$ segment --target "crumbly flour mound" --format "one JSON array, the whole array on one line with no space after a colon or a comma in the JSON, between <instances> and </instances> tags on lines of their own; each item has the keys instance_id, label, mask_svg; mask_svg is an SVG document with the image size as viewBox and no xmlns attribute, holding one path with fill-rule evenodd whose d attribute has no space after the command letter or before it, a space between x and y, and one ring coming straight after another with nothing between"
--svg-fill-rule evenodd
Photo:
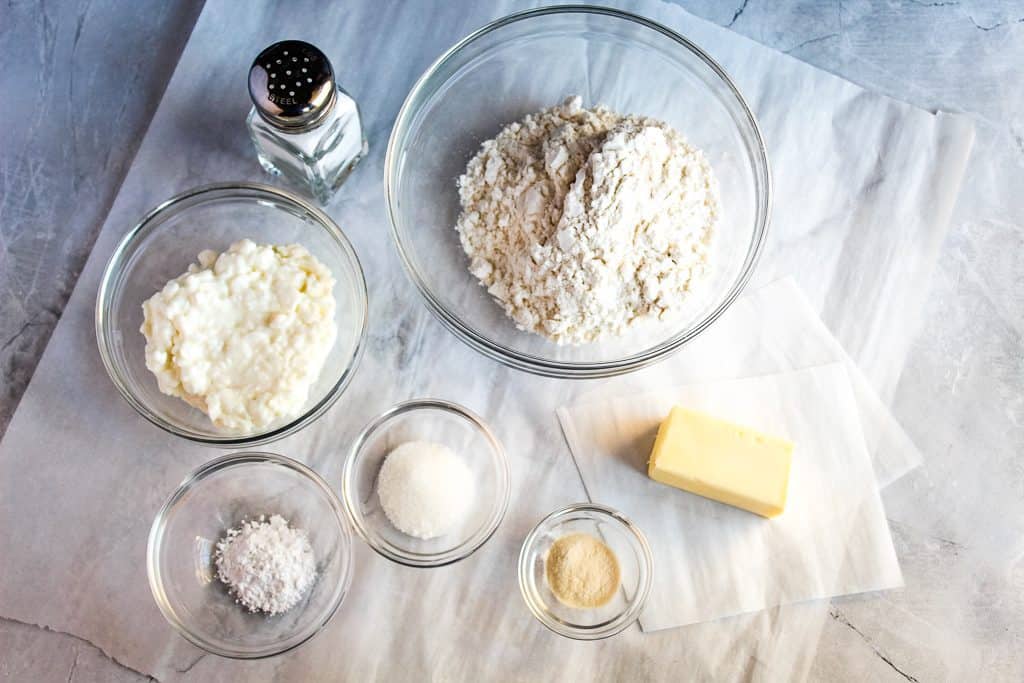
<instances>
[{"instance_id":1,"label":"crumbly flour mound","mask_svg":"<svg viewBox=\"0 0 1024 683\"><path fill-rule=\"evenodd\" d=\"M649 118L615 113L605 108L584 109L578 95L507 126L493 139L486 141L458 181L462 212L456 225L473 274L522 330L539 333L560 344L581 344L624 333L637 322L672 318L708 270L710 249L719 211L718 185L704 156L666 123Z\"/></svg>"},{"instance_id":2,"label":"crumbly flour mound","mask_svg":"<svg viewBox=\"0 0 1024 683\"><path fill-rule=\"evenodd\" d=\"M300 602L312 585L317 574L313 550L306 532L289 526L288 522L278 514L266 519L262 514L258 520L244 521L239 527L231 529L216 545L215 562L218 577L228 588L237 601L252 612L260 611L272 615L287 611Z\"/></svg>"}]
</instances>

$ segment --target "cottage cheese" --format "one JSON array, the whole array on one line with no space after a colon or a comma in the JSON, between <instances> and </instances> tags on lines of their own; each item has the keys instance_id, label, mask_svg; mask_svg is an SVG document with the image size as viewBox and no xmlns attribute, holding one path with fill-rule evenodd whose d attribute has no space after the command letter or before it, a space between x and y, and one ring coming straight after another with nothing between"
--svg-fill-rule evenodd
<instances>
[{"instance_id":1,"label":"cottage cheese","mask_svg":"<svg viewBox=\"0 0 1024 683\"><path fill-rule=\"evenodd\" d=\"M229 431L250 432L300 414L336 337L334 279L330 271L301 245L273 246L241 240L219 255L209 249L200 253L197 262L143 304L146 367L156 376L161 393L180 397L208 415L215 425Z\"/></svg>"},{"instance_id":2,"label":"cottage cheese","mask_svg":"<svg viewBox=\"0 0 1024 683\"><path fill-rule=\"evenodd\" d=\"M463 249L470 258L469 269L521 329L541 334L560 344L580 344L623 334L644 321L666 320L680 314L689 297L709 271L711 250L719 212L718 184L703 154L666 123L645 117L619 114L603 107L584 109L577 95L556 106L528 116L505 127L494 139L486 141L458 181L462 211L457 223Z\"/></svg>"}]
</instances>

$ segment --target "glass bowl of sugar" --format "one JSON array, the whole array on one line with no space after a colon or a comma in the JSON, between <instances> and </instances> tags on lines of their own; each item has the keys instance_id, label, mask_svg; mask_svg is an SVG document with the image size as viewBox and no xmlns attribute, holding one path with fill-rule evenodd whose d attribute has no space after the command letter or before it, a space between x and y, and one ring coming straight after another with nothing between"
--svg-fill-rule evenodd
<instances>
[{"instance_id":1,"label":"glass bowl of sugar","mask_svg":"<svg viewBox=\"0 0 1024 683\"><path fill-rule=\"evenodd\" d=\"M152 523L147 550L147 572L153 596L164 617L182 636L206 651L229 658L255 659L273 656L300 646L322 630L335 614L349 590L352 568L352 541L342 505L327 483L313 470L290 458L270 453L246 452L217 457L192 473L167 500ZM263 535L251 541L248 552L226 551L225 542L230 539L245 540L248 532L256 527ZM243 576L244 583L233 586L229 580L242 564L269 576ZM295 566L296 539L301 540L303 565ZM280 591L281 580L291 581L297 592ZM312 576L296 581L298 568ZM265 589L251 590L264 579ZM229 557L235 566L224 565L224 557ZM267 549L275 554L268 562Z\"/></svg>"},{"instance_id":2,"label":"glass bowl of sugar","mask_svg":"<svg viewBox=\"0 0 1024 683\"><path fill-rule=\"evenodd\" d=\"M506 454L493 432L477 414L457 404L437 399L421 399L400 403L372 420L358 437L344 465L342 476L342 500L355 531L375 552L399 564L414 567L437 567L451 564L470 556L492 537L506 513L510 492L510 474ZM418 467L409 459L425 459ZM450 522L441 532L440 521Z\"/></svg>"}]
</instances>

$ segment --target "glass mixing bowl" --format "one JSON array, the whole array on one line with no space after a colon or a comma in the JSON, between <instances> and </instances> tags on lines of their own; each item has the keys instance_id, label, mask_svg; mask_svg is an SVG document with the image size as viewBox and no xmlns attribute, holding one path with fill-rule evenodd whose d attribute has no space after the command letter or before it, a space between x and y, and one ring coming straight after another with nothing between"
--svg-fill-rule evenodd
<instances>
[{"instance_id":1,"label":"glass mixing bowl","mask_svg":"<svg viewBox=\"0 0 1024 683\"><path fill-rule=\"evenodd\" d=\"M518 574L521 593L529 609L544 626L563 636L579 640L598 640L617 634L637 620L643 609L650 590L653 563L650 548L643 532L619 512L609 507L588 503L578 503L552 513L534 528L524 541L518 561ZM621 576L620 590L607 604L591 609L578 609L562 604L548 585L546 571L547 554L553 543L562 537L573 533L586 533L602 541L612 550L618 560Z\"/></svg>"},{"instance_id":2,"label":"glass mixing bowl","mask_svg":"<svg viewBox=\"0 0 1024 683\"><path fill-rule=\"evenodd\" d=\"M325 412L341 394L351 379L364 346L367 314L367 292L362 270L353 248L338 226L322 210L283 190L256 184L217 184L186 191L157 206L122 239L106 267L98 293L95 316L98 345L106 370L123 397L146 419L169 432L194 441L225 447L250 446L271 442L301 429ZM170 280L185 272L204 248L221 252L242 238L269 244L299 243L331 270L335 280L337 338L301 415L252 433L227 432L216 428L207 416L181 399L160 393L156 379L145 365L145 339L140 330L143 320L142 303Z\"/></svg>"},{"instance_id":3,"label":"glass mixing bowl","mask_svg":"<svg viewBox=\"0 0 1024 683\"><path fill-rule=\"evenodd\" d=\"M765 239L771 204L771 181L765 147L755 117L726 73L701 49L677 33L641 17L606 8L569 6L544 8L511 15L479 29L443 54L415 84L398 115L387 149L385 190L392 229L404 267L434 314L461 340L485 355L513 367L543 375L568 378L609 376L632 371L666 357L709 326L737 297L751 275ZM611 340L576 347L560 346L534 334L520 331L471 275L454 226L460 209L456 181L482 142L496 135L504 125L558 103L574 93L582 96L586 107L603 104L618 112L640 114L667 121L705 153L720 183L722 212L711 274L682 317Z\"/></svg>"},{"instance_id":4,"label":"glass mixing bowl","mask_svg":"<svg viewBox=\"0 0 1024 683\"><path fill-rule=\"evenodd\" d=\"M352 572L352 541L340 501L320 476L299 462L276 454L251 452L221 456L200 467L183 482L159 511L150 530L147 552L147 572L152 593L163 615L180 634L204 650L226 657L250 659L274 656L302 644L321 630L334 615L348 591ZM280 513L294 528L305 530L313 549L317 572L316 581L301 602L287 611L273 616L249 612L231 597L224 584L217 579L214 557L216 543L241 522Z\"/></svg>"},{"instance_id":5,"label":"glass mixing bowl","mask_svg":"<svg viewBox=\"0 0 1024 683\"><path fill-rule=\"evenodd\" d=\"M343 502L356 531L376 553L400 564L416 567L438 567L454 563L471 555L492 536L504 517L510 496L510 472L504 449L491 430L480 417L462 406L438 399L419 399L398 404L370 422L357 439L344 465L342 477ZM421 539L408 536L394 528L381 508L376 489L377 478L384 460L394 448L408 441L424 441L438 443L448 447L461 457L472 473L475 485L472 505L460 527L438 538Z\"/></svg>"}]
</instances>

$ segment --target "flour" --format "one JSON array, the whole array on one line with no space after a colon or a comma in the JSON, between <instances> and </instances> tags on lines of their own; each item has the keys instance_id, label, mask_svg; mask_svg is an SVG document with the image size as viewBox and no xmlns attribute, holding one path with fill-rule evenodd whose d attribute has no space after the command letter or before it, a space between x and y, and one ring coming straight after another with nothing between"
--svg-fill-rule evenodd
<instances>
[{"instance_id":1,"label":"flour","mask_svg":"<svg viewBox=\"0 0 1024 683\"><path fill-rule=\"evenodd\" d=\"M281 515L273 515L267 520L262 514L257 521L245 521L237 528L230 529L224 538L217 543L215 557L218 578L225 583L236 600L252 612L261 611L272 615L287 611L300 602L314 582L316 575L315 560L310 542L305 531L292 528Z\"/></svg>"},{"instance_id":2,"label":"flour","mask_svg":"<svg viewBox=\"0 0 1024 683\"><path fill-rule=\"evenodd\" d=\"M462 212L456 224L463 248L470 259L470 270L522 330L539 333L560 344L581 344L623 334L639 322L671 319L709 270L709 256L719 212L718 185L703 154L665 123L645 117L618 114L605 108L584 109L578 96L506 126L494 139L486 141L458 181Z\"/></svg>"}]
</instances>

